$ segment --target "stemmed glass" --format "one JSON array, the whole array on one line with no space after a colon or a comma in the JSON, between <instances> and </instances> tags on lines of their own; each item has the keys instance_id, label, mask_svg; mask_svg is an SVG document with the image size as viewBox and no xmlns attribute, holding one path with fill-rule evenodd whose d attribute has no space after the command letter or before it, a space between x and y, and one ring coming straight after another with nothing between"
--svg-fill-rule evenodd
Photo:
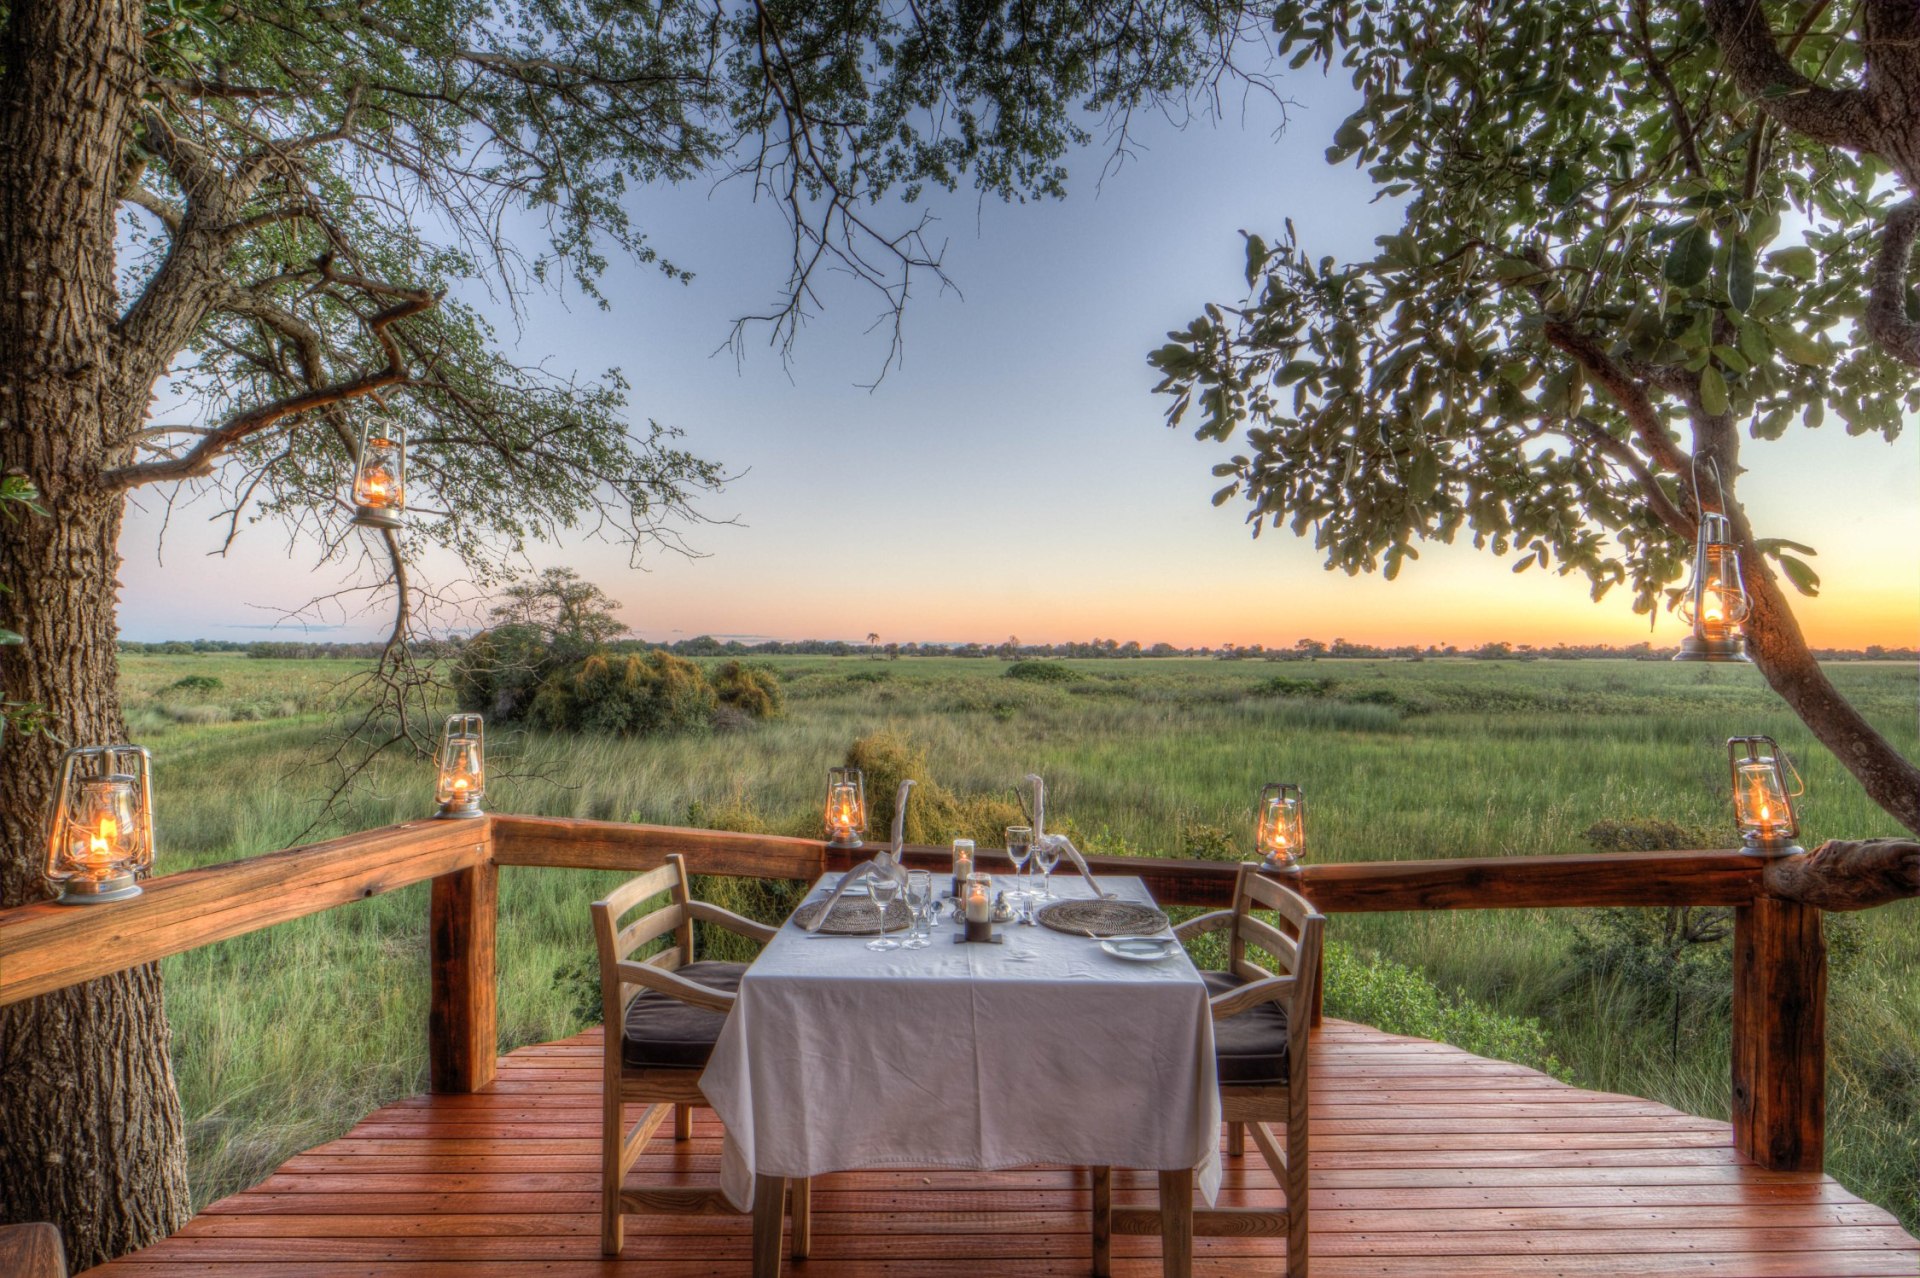
<instances>
[{"instance_id":1,"label":"stemmed glass","mask_svg":"<svg viewBox=\"0 0 1920 1278\"><path fill-rule=\"evenodd\" d=\"M899 891L900 885L898 880L889 875L876 875L868 879L870 898L878 910L877 936L866 943L866 949L878 951L886 951L901 948L901 943L885 935L887 910Z\"/></svg>"},{"instance_id":2,"label":"stemmed glass","mask_svg":"<svg viewBox=\"0 0 1920 1278\"><path fill-rule=\"evenodd\" d=\"M930 944L931 914L933 893L931 872L920 870L908 871L906 890L906 899L913 919L907 939L901 943L901 948L925 948Z\"/></svg>"},{"instance_id":3,"label":"stemmed glass","mask_svg":"<svg viewBox=\"0 0 1920 1278\"><path fill-rule=\"evenodd\" d=\"M1014 868L1014 878L1017 891L1012 895L1024 900L1031 895L1022 885L1033 850L1032 829L1026 826L1009 826L1004 829L1005 845Z\"/></svg>"},{"instance_id":4,"label":"stemmed glass","mask_svg":"<svg viewBox=\"0 0 1920 1278\"><path fill-rule=\"evenodd\" d=\"M1049 900L1055 899L1050 884L1050 875L1058 863L1060 852L1058 845L1049 837L1036 842L1033 847L1034 860L1040 871L1040 886L1036 899Z\"/></svg>"}]
</instances>

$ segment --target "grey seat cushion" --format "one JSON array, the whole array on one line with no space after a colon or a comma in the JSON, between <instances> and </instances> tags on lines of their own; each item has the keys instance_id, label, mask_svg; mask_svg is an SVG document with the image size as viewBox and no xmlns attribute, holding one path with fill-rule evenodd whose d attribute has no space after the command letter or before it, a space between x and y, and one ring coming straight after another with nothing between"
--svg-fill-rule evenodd
<instances>
[{"instance_id":1,"label":"grey seat cushion","mask_svg":"<svg viewBox=\"0 0 1920 1278\"><path fill-rule=\"evenodd\" d=\"M704 1069L727 1017L724 1013L687 1004L668 995L649 990L640 992L630 1003L625 1017L622 1047L622 1062L629 1068L660 1069ZM747 965L733 962L697 961L677 968L675 974L698 984L729 993L736 993Z\"/></svg>"},{"instance_id":2,"label":"grey seat cushion","mask_svg":"<svg viewBox=\"0 0 1920 1278\"><path fill-rule=\"evenodd\" d=\"M1282 1083L1288 1079L1288 1014L1284 1007L1267 1001L1224 1020L1214 1021L1215 1049L1218 1079L1222 1085ZM1210 998L1231 992L1250 982L1227 972L1204 970L1200 972Z\"/></svg>"}]
</instances>

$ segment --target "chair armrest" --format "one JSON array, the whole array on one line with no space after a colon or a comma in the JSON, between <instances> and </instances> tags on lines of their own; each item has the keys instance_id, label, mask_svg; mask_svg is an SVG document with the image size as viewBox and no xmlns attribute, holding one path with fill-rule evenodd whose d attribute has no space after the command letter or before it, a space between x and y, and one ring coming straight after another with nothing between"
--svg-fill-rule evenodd
<instances>
[{"instance_id":1,"label":"chair armrest","mask_svg":"<svg viewBox=\"0 0 1920 1278\"><path fill-rule=\"evenodd\" d=\"M1296 983L1295 977L1287 976L1259 980L1209 999L1212 1018L1217 1021L1230 1018L1264 1002L1276 1001L1291 991Z\"/></svg>"},{"instance_id":2,"label":"chair armrest","mask_svg":"<svg viewBox=\"0 0 1920 1278\"><path fill-rule=\"evenodd\" d=\"M776 929L704 901L689 901L688 906L689 913L694 919L711 923L737 934L746 936L763 944L771 942L776 934Z\"/></svg>"},{"instance_id":3,"label":"chair armrest","mask_svg":"<svg viewBox=\"0 0 1920 1278\"><path fill-rule=\"evenodd\" d=\"M724 1013L729 1012L736 1000L736 994L700 984L658 967L623 961L616 965L616 974L621 981L663 994L685 1003Z\"/></svg>"},{"instance_id":4,"label":"chair armrest","mask_svg":"<svg viewBox=\"0 0 1920 1278\"><path fill-rule=\"evenodd\" d=\"M1173 932L1175 938L1183 942L1195 936L1218 930L1231 924L1234 917L1233 910L1217 910L1197 916L1175 926Z\"/></svg>"}]
</instances>

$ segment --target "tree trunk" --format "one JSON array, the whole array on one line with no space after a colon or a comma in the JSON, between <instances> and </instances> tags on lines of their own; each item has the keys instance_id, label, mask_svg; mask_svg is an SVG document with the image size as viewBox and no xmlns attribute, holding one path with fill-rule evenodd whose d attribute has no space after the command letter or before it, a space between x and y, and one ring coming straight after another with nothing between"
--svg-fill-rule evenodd
<instances>
[{"instance_id":1,"label":"tree trunk","mask_svg":"<svg viewBox=\"0 0 1920 1278\"><path fill-rule=\"evenodd\" d=\"M1755 551L1743 516L1736 517L1744 576L1753 608L1745 628L1751 655L1769 684L1846 769L1858 780L1869 797L1910 831L1920 835L1920 770L1896 750L1833 685L1807 646L1799 625L1773 574Z\"/></svg>"},{"instance_id":2,"label":"tree trunk","mask_svg":"<svg viewBox=\"0 0 1920 1278\"><path fill-rule=\"evenodd\" d=\"M43 706L52 731L68 744L103 744L126 739L117 686L114 613L122 498L96 483L145 414L110 378L114 308L114 230L119 182L140 87L140 0L13 0L0 33L0 471L22 471L41 491L51 515L0 522L0 611L27 644L0 654L0 696ZM0 1010L0 1221L49 1220L61 1226L71 1265L83 1269L177 1229L189 1215L182 1118L171 1072L158 969L150 966ZM42 899L46 817L61 743L10 732L0 744L0 907Z\"/></svg>"}]
</instances>

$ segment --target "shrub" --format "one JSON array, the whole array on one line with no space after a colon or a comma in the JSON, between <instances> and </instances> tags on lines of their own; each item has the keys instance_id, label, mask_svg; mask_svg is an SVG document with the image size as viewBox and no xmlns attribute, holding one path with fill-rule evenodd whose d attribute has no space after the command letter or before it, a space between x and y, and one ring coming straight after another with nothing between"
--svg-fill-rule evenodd
<instances>
[{"instance_id":1,"label":"shrub","mask_svg":"<svg viewBox=\"0 0 1920 1278\"><path fill-rule=\"evenodd\" d=\"M1337 681L1331 677L1303 678L1274 675L1248 689L1247 696L1302 697L1316 698L1326 696L1336 687Z\"/></svg>"},{"instance_id":2,"label":"shrub","mask_svg":"<svg viewBox=\"0 0 1920 1278\"><path fill-rule=\"evenodd\" d=\"M590 731L631 737L707 730L717 703L715 692L696 664L660 649L647 653L625 655L595 654L573 666L550 675L540 685L526 716L534 726L551 731Z\"/></svg>"},{"instance_id":3,"label":"shrub","mask_svg":"<svg viewBox=\"0 0 1920 1278\"><path fill-rule=\"evenodd\" d=\"M891 678L891 671L883 667L856 670L843 676L848 683L879 683L884 682Z\"/></svg>"},{"instance_id":4,"label":"shrub","mask_svg":"<svg viewBox=\"0 0 1920 1278\"><path fill-rule=\"evenodd\" d=\"M784 707L784 696L778 676L770 669L745 665L737 661L728 661L717 668L710 679L720 706L735 708L754 718L761 719L777 717Z\"/></svg>"},{"instance_id":5,"label":"shrub","mask_svg":"<svg viewBox=\"0 0 1920 1278\"><path fill-rule=\"evenodd\" d=\"M1008 795L993 793L959 796L933 778L924 746L900 735L883 732L858 739L847 752L846 765L860 768L864 774L868 801L870 839L879 843L889 839L896 793L902 779L912 778L917 782L909 802L904 837L907 843L939 845L958 837L972 838L983 846L1001 846L1005 827L1022 821L1019 805Z\"/></svg>"},{"instance_id":6,"label":"shrub","mask_svg":"<svg viewBox=\"0 0 1920 1278\"><path fill-rule=\"evenodd\" d=\"M453 668L454 689L461 709L483 714L496 723L509 723L527 716L541 685L554 668L554 660L539 630L530 624L508 624L474 635L464 646Z\"/></svg>"},{"instance_id":7,"label":"shrub","mask_svg":"<svg viewBox=\"0 0 1920 1278\"><path fill-rule=\"evenodd\" d=\"M1085 677L1082 673L1055 660L1025 659L1011 663L1004 677L1041 683L1066 683L1077 682Z\"/></svg>"},{"instance_id":8,"label":"shrub","mask_svg":"<svg viewBox=\"0 0 1920 1278\"><path fill-rule=\"evenodd\" d=\"M224 686L222 680L213 676L197 674L184 677L165 687L162 692L208 693L220 690Z\"/></svg>"}]
</instances>

